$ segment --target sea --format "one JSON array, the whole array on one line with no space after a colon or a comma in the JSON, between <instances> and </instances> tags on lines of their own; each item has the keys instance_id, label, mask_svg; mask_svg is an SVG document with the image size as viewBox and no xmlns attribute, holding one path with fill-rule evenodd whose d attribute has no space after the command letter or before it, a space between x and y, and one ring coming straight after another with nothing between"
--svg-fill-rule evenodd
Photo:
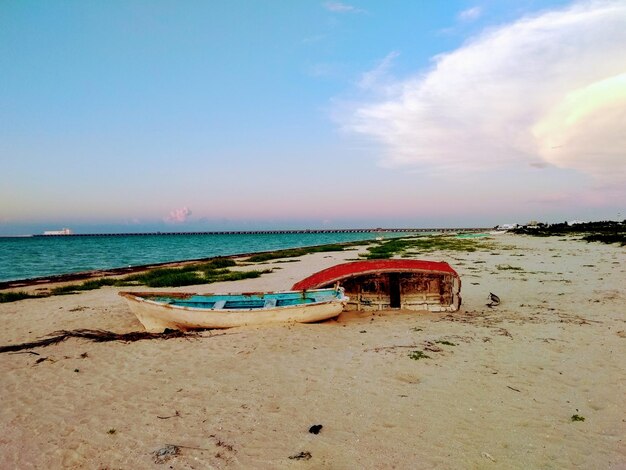
<instances>
[{"instance_id":1,"label":"sea","mask_svg":"<svg viewBox=\"0 0 626 470\"><path fill-rule=\"evenodd\" d=\"M7 237L0 238L0 282L26 279L93 270L118 268L151 264L275 250L351 241L372 240L381 234L377 232L363 232L361 233L286 233L242 234L117 235L76 236ZM402 233L385 234L385 238L402 236Z\"/></svg>"}]
</instances>

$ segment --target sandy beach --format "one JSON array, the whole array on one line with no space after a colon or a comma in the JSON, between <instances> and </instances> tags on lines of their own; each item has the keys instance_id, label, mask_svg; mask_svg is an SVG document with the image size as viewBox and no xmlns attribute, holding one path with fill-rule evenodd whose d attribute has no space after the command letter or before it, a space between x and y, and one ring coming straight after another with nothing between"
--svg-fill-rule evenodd
<instances>
[{"instance_id":1,"label":"sandy beach","mask_svg":"<svg viewBox=\"0 0 626 470\"><path fill-rule=\"evenodd\" d=\"M201 332L196 338L99 343L75 339L29 352L0 354L0 426L0 468L189 469L223 468L400 469L626 469L626 250L619 246L590 243L567 237L536 238L506 234L492 237L493 249L473 252L428 252L415 258L448 262L462 276L462 310L452 314L394 311L342 314L338 319L316 324L291 324ZM94 291L0 304L0 346L32 341L58 330L101 329L123 333L143 330L113 286ZM275 269L259 278L177 289L204 292L283 290L316 271L353 258L366 247L349 251L309 254L288 263L270 262L236 269ZM485 306L491 291L503 300L495 309ZM178 455L156 454L170 444L178 447ZM409 355L418 349L429 357L415 361ZM310 426L323 425L318 435L309 432Z\"/></svg>"}]
</instances>

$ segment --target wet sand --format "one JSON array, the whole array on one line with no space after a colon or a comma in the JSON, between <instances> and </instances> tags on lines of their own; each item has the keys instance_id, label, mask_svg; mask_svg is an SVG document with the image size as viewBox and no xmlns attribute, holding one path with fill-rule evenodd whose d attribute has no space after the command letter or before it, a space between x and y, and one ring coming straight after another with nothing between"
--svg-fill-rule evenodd
<instances>
[{"instance_id":1,"label":"wet sand","mask_svg":"<svg viewBox=\"0 0 626 470\"><path fill-rule=\"evenodd\" d=\"M1 353L0 468L317 468L342 469L552 468L626 469L626 308L626 250L615 245L590 244L571 238L534 238L502 234L492 238L495 249L472 252L433 252L415 257L450 263L461 275L463 306L455 315L398 311L343 314L336 320L310 325L281 325L201 332L198 338L104 343L93 343L75 339L22 354ZM122 333L143 330L114 287L94 291L0 304L0 346L30 341L58 330L103 329ZM238 269L280 268L259 278L178 289L207 292L281 290L319 270L357 256L358 251L309 254L295 262L262 264ZM162 464L155 463L155 451L176 444L180 452ZM490 291L498 295L503 303L493 309L486 306ZM430 358L410 359L411 351L422 351ZM308 432L314 424L324 425L317 436ZM571 421L575 414L585 421Z\"/></svg>"}]
</instances>

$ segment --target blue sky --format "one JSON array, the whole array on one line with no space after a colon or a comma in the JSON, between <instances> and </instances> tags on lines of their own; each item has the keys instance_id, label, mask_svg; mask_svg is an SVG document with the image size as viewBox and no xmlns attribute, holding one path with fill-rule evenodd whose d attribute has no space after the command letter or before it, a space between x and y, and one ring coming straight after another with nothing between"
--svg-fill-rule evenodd
<instances>
[{"instance_id":1,"label":"blue sky","mask_svg":"<svg viewBox=\"0 0 626 470\"><path fill-rule=\"evenodd\" d=\"M114 231L406 226L489 226L510 221L618 218L626 216L626 137L626 4L618 1L388 1L245 1L199 2L3 1L0 11L0 236L69 227L78 232Z\"/></svg>"}]
</instances>

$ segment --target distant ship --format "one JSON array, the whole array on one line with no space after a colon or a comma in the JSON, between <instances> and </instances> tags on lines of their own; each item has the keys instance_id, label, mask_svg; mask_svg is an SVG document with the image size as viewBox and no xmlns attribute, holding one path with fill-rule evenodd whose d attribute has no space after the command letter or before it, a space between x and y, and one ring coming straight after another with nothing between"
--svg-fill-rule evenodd
<instances>
[{"instance_id":1,"label":"distant ship","mask_svg":"<svg viewBox=\"0 0 626 470\"><path fill-rule=\"evenodd\" d=\"M63 230L55 230L45 231L44 230L43 235L53 236L66 235L72 235L73 233L72 229L66 228L61 229Z\"/></svg>"}]
</instances>

